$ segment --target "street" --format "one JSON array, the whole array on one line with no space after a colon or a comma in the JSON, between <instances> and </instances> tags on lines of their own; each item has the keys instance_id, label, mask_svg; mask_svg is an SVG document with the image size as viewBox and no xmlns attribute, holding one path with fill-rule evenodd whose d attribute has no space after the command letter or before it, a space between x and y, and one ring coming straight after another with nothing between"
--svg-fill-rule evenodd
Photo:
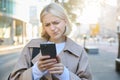
<instances>
[{"instance_id":1,"label":"street","mask_svg":"<svg viewBox=\"0 0 120 80\"><path fill-rule=\"evenodd\" d=\"M19 52L14 52L16 53L12 53L3 55L0 56L0 66L1 64L0 69L0 80L7 80L8 75L9 75L13 68L18 58L19 54Z\"/></svg>"},{"instance_id":2,"label":"street","mask_svg":"<svg viewBox=\"0 0 120 80\"><path fill-rule=\"evenodd\" d=\"M117 73L115 70L115 66L116 68L115 63L115 59L117 58L118 52L118 44L116 43L109 44L111 43L105 41L104 43L104 41L100 42L90 42L88 41L86 45L87 46L95 46L99 49L99 53L97 54L88 54L89 59L92 72L93 76L93 80L120 80L120 73Z\"/></svg>"},{"instance_id":3,"label":"street","mask_svg":"<svg viewBox=\"0 0 120 80\"><path fill-rule=\"evenodd\" d=\"M104 43L104 44L99 43L99 45L95 43L94 44L90 43L92 44L87 43L87 45L97 46L99 49L99 53L97 54L88 54L89 62L90 62L90 66L93 76L93 80L120 80L120 73L117 73L115 70L115 60L117 56L117 45L115 44L111 45L107 44ZM1 55L0 56L0 64L1 62L0 71L0 80L8 80L5 78L7 78L9 73L11 72L14 67L15 63L16 63L18 58L20 54L20 51L12 53Z\"/></svg>"},{"instance_id":4,"label":"street","mask_svg":"<svg viewBox=\"0 0 120 80\"><path fill-rule=\"evenodd\" d=\"M109 52L108 54L108 52L99 50L99 54L90 54L88 55L89 59L92 72L93 76L93 80L120 80L120 74L118 74L115 70L115 64L116 54L112 53Z\"/></svg>"}]
</instances>

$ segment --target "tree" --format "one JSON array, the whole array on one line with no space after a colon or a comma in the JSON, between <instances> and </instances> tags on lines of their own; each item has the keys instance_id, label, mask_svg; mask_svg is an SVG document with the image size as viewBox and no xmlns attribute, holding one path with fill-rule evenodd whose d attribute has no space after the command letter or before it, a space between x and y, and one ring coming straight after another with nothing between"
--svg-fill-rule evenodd
<instances>
[{"instance_id":1,"label":"tree","mask_svg":"<svg viewBox=\"0 0 120 80\"><path fill-rule=\"evenodd\" d=\"M76 21L77 15L80 15L80 13L75 14L74 12L73 14L73 10L76 11L74 10L79 10L79 12L82 12L82 10L84 6L83 7L84 3L84 0L70 0L66 3L64 3L64 6L66 9L72 22Z\"/></svg>"},{"instance_id":2,"label":"tree","mask_svg":"<svg viewBox=\"0 0 120 80\"><path fill-rule=\"evenodd\" d=\"M58 0L53 0L57 3L59 3L63 5L63 6L67 11L68 15L73 23L75 20L76 22L77 14L81 14L79 13L75 14L74 12L73 14L73 10L80 10L80 13L84 6L84 0L68 0L68 2L65 2L65 0L61 0L63 1L61 2Z\"/></svg>"}]
</instances>

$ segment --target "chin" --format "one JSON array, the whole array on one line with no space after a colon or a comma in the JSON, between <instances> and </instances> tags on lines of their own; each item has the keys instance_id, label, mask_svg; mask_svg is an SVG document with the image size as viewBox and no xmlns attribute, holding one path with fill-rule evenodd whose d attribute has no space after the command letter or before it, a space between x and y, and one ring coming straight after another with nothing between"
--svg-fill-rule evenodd
<instances>
[{"instance_id":1,"label":"chin","mask_svg":"<svg viewBox=\"0 0 120 80\"><path fill-rule=\"evenodd\" d=\"M61 38L60 36L55 36L54 39L57 40Z\"/></svg>"}]
</instances>

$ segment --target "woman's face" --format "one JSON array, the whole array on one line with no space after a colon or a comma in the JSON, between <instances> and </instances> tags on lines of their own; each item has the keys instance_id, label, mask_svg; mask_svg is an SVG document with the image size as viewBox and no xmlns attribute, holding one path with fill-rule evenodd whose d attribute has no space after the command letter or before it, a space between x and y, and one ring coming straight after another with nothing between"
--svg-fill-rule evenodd
<instances>
[{"instance_id":1,"label":"woman's face","mask_svg":"<svg viewBox=\"0 0 120 80\"><path fill-rule=\"evenodd\" d=\"M53 14L48 14L44 16L42 20L43 22L43 27L46 32L50 37L50 40L56 42L54 41L59 41L63 39L64 37L65 28L66 24L66 21L57 17L52 15Z\"/></svg>"}]
</instances>

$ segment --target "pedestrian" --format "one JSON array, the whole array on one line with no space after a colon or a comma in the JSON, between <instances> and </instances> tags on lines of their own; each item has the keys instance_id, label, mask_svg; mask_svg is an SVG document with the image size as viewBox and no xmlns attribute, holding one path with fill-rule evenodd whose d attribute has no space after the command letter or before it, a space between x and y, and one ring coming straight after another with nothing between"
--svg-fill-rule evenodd
<instances>
[{"instance_id":1,"label":"pedestrian","mask_svg":"<svg viewBox=\"0 0 120 80\"><path fill-rule=\"evenodd\" d=\"M71 29L70 21L64 8L58 4L56 3L50 3L41 11L40 18L42 25L42 31L41 38L31 40L23 49L21 53L21 55L16 65L11 74L9 79L12 80L92 80L91 72L90 71L88 59L87 54L83 47L82 47L73 41L72 39L68 38L68 34L70 33ZM40 48L40 50L41 50L40 45L40 44L44 43L48 43L50 42L55 43L57 52L57 54L56 58L50 58L50 56L49 55L43 56L40 51L32 60L32 56L34 53L34 48Z\"/></svg>"}]
</instances>

